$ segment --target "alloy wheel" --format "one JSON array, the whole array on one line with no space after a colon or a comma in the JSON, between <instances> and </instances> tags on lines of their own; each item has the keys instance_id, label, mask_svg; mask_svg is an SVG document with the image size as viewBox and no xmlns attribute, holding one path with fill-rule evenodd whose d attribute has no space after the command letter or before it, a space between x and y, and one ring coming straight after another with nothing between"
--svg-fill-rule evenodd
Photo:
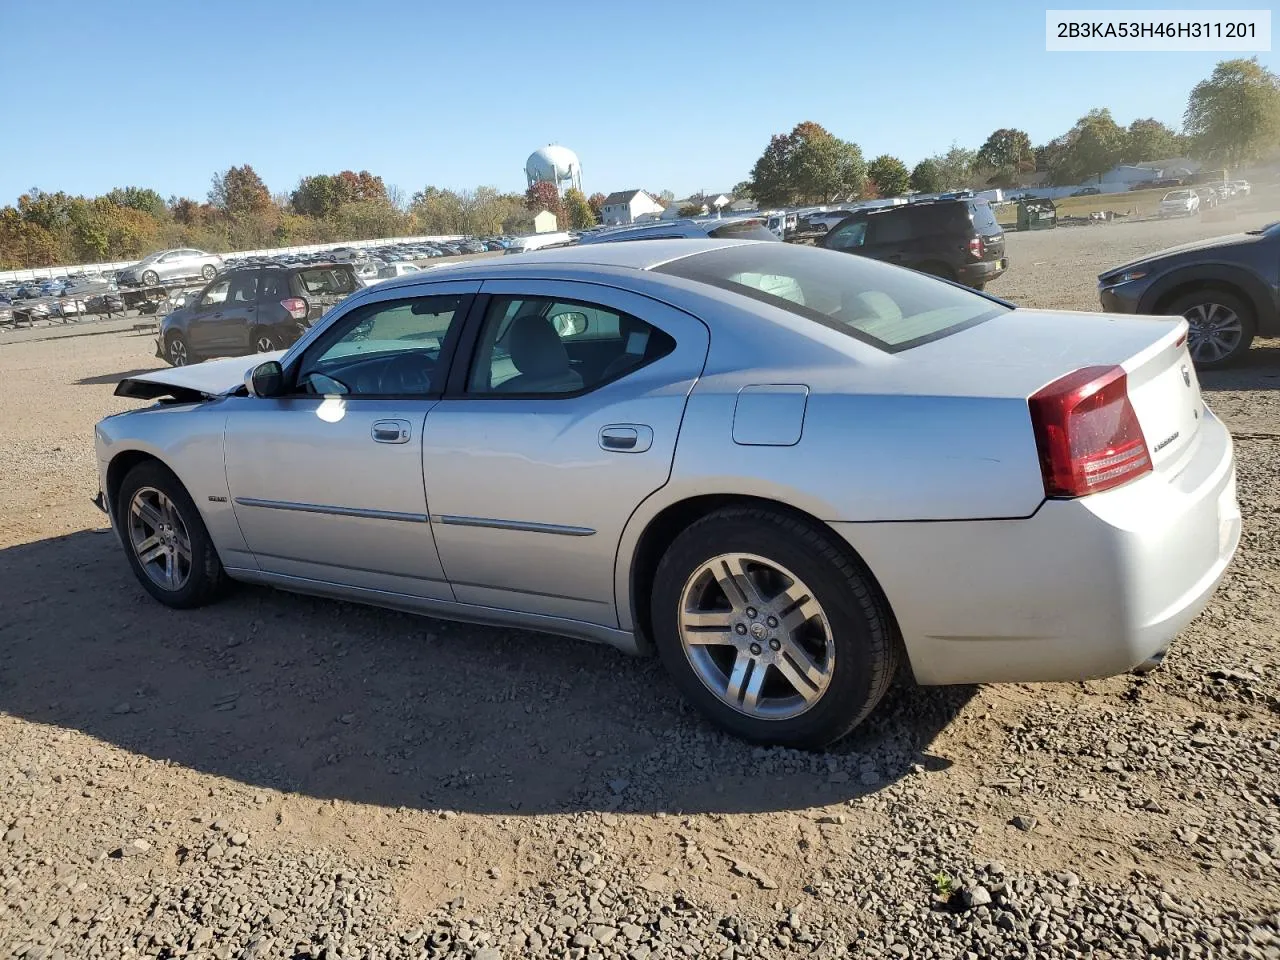
<instances>
[{"instance_id":1,"label":"alloy wheel","mask_svg":"<svg viewBox=\"0 0 1280 960\"><path fill-rule=\"evenodd\" d=\"M1244 332L1243 324L1236 312L1221 304L1209 302L1196 305L1183 313L1190 325L1188 348L1195 363L1217 363L1233 353L1240 345Z\"/></svg>"},{"instance_id":2,"label":"alloy wheel","mask_svg":"<svg viewBox=\"0 0 1280 960\"><path fill-rule=\"evenodd\" d=\"M129 540L135 556L144 571L154 584L168 591L176 591L182 588L190 577L192 565L192 552L189 532L172 500L155 487L140 487L130 501L128 519Z\"/></svg>"},{"instance_id":3,"label":"alloy wheel","mask_svg":"<svg viewBox=\"0 0 1280 960\"><path fill-rule=\"evenodd\" d=\"M258 353L273 351L275 347L271 339L267 335L262 335L257 338L255 342L255 348Z\"/></svg>"},{"instance_id":4,"label":"alloy wheel","mask_svg":"<svg viewBox=\"0 0 1280 960\"><path fill-rule=\"evenodd\" d=\"M713 694L735 710L757 719L784 720L799 716L817 704L831 683L835 662L835 649L828 618L810 588L782 565L754 554L731 553L716 556L696 568L682 589L679 630L683 650L696 675Z\"/></svg>"},{"instance_id":5,"label":"alloy wheel","mask_svg":"<svg viewBox=\"0 0 1280 960\"><path fill-rule=\"evenodd\" d=\"M174 338L169 343L168 351L171 365L176 367L186 365L189 361L187 346L183 340L179 338Z\"/></svg>"}]
</instances>

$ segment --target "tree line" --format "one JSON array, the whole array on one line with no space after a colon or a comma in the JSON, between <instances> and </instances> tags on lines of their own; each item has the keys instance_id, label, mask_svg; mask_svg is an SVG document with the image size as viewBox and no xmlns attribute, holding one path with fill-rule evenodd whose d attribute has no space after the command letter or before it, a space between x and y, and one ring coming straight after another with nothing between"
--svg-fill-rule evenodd
<instances>
[{"instance_id":1,"label":"tree line","mask_svg":"<svg viewBox=\"0 0 1280 960\"><path fill-rule=\"evenodd\" d=\"M895 156L883 155L866 162L858 145L835 136L819 124L806 120L787 133L774 135L742 184L734 189L767 207L898 196L912 191L928 193L965 188L1015 187L1034 173L1042 173L1050 185L1073 185L1104 173L1117 165L1190 156L1221 168L1233 168L1252 161L1280 156L1280 80L1254 58L1220 61L1210 77L1197 84L1189 95L1180 132L1153 118L1136 119L1126 127L1117 123L1107 108L1091 110L1062 135L1036 147L1026 132L1012 128L996 129L977 150L953 145L947 152L923 159L911 168Z\"/></svg>"},{"instance_id":2,"label":"tree line","mask_svg":"<svg viewBox=\"0 0 1280 960\"><path fill-rule=\"evenodd\" d=\"M367 170L303 176L291 192L273 194L249 164L215 173L206 198L162 197L152 189L130 185L93 198L32 189L0 212L0 269L134 259L158 249L189 246L216 252L397 236L532 233L534 215L545 208L556 215L561 229L581 229L599 222L605 197L572 189L561 196L553 184L537 183L522 195L487 186L458 190L429 186L409 196ZM731 191L769 207L971 187L1014 186L1033 172L1045 173L1050 184L1076 184L1120 164L1190 155L1225 168L1280 155L1280 79L1254 58L1223 61L1191 91L1179 132L1154 119L1140 119L1121 127L1106 108L1091 110L1062 135L1035 147L1024 130L996 129L976 151L956 145L911 167L887 153L867 161L856 143L841 139L811 120L772 138L747 178ZM662 202L671 203L671 191L647 191ZM679 212L701 212L697 202Z\"/></svg>"}]
</instances>

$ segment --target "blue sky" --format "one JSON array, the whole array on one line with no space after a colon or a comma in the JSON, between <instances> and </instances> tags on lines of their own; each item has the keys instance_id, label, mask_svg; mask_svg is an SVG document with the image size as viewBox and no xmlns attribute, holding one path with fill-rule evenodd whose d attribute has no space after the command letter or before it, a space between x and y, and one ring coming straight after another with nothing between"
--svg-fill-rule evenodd
<instances>
[{"instance_id":1,"label":"blue sky","mask_svg":"<svg viewBox=\"0 0 1280 960\"><path fill-rule=\"evenodd\" d=\"M344 0L220 0L215 4L168 0L139 0L109 5L97 0L0 0L0 83L7 121L0 151L0 206L32 186L92 194L128 184L204 199L213 171L250 162L274 192L290 190L302 174L366 168L410 193L428 184L457 188L485 184L523 190L522 163L533 149L554 140L579 152L587 193L620 189L725 190L744 177L773 134L810 119L859 144L868 159L886 151L911 164L954 143L976 148L998 126L1020 127L1038 144L1064 131L1089 108L1108 106L1121 124L1149 115L1177 127L1190 89L1230 53L1049 53L1044 50L1044 5L1017 0L879 3L819 2L566 0L540 5L503 0L359 4ZM1276 53L1258 55L1271 70L1280 69ZM1246 6L1198 0L1197 8Z\"/></svg>"}]
</instances>

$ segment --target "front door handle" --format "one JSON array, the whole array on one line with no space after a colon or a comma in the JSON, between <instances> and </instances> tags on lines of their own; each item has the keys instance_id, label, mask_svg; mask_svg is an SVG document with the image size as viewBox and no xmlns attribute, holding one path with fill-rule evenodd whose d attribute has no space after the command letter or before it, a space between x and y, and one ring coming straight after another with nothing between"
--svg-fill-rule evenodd
<instances>
[{"instance_id":1,"label":"front door handle","mask_svg":"<svg viewBox=\"0 0 1280 960\"><path fill-rule=\"evenodd\" d=\"M599 435L599 441L601 448L609 452L638 453L648 450L652 446L653 432L650 426L639 424L611 424L602 428Z\"/></svg>"},{"instance_id":2,"label":"front door handle","mask_svg":"<svg viewBox=\"0 0 1280 960\"><path fill-rule=\"evenodd\" d=\"M380 443L401 444L408 442L411 436L411 427L409 421L401 419L386 419L373 422L371 433L373 440Z\"/></svg>"}]
</instances>

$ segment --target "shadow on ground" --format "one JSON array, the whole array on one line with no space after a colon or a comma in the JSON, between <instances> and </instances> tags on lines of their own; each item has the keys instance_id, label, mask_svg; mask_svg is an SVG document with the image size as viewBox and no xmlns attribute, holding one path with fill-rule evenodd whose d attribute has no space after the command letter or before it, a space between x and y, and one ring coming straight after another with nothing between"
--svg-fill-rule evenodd
<instances>
[{"instance_id":1,"label":"shadow on ground","mask_svg":"<svg viewBox=\"0 0 1280 960\"><path fill-rule=\"evenodd\" d=\"M914 764L941 766L924 751L972 694L973 688L925 689L901 682L869 722L825 756L753 748L713 730L678 699L658 664L587 643L517 631L479 628L244 586L220 604L194 611L171 611L149 599L134 580L113 534L86 531L0 550L0 711L31 721L72 728L130 751L245 783L311 795L382 805L513 814L588 810L745 812L806 807L848 799L906 775Z\"/></svg>"},{"instance_id":2,"label":"shadow on ground","mask_svg":"<svg viewBox=\"0 0 1280 960\"><path fill-rule=\"evenodd\" d=\"M1280 390L1280 340L1258 340L1236 365L1220 371L1197 371L1203 391Z\"/></svg>"}]
</instances>

